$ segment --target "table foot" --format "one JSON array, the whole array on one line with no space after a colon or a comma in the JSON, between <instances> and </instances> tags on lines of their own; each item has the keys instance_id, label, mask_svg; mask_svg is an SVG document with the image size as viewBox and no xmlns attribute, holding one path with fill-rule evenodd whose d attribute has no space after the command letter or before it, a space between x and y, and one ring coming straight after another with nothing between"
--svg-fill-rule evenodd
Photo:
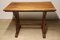
<instances>
[{"instance_id":1,"label":"table foot","mask_svg":"<svg viewBox=\"0 0 60 40\"><path fill-rule=\"evenodd\" d=\"M46 34L43 34L43 38L46 38Z\"/></svg>"},{"instance_id":2,"label":"table foot","mask_svg":"<svg viewBox=\"0 0 60 40\"><path fill-rule=\"evenodd\" d=\"M16 32L15 37L16 38L18 38L18 34Z\"/></svg>"},{"instance_id":3,"label":"table foot","mask_svg":"<svg viewBox=\"0 0 60 40\"><path fill-rule=\"evenodd\" d=\"M16 30L15 37L17 38L18 37L21 26L19 27L17 27Z\"/></svg>"}]
</instances>

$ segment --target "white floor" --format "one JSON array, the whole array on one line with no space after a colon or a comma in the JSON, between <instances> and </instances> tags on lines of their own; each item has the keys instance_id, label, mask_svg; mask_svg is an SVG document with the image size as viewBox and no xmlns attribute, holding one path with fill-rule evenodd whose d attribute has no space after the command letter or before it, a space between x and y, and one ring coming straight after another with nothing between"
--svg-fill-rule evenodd
<instances>
[{"instance_id":1,"label":"white floor","mask_svg":"<svg viewBox=\"0 0 60 40\"><path fill-rule=\"evenodd\" d=\"M8 19L5 20L1 19L0 22L0 40L56 40L60 40L60 21L51 21L47 22L48 30L47 35L46 33L46 38L44 39L42 37L42 32L40 28L40 25L22 25L22 27L19 34L18 38L15 38L15 26L14 22L11 22L11 20L6 20ZM25 29L25 27L26 27L26 28ZM28 27L28 28L27 29L27 27ZM30 28L29 29L29 27L30 27ZM32 28L31 29L31 27L32 27ZM34 29L34 27L35 27L35 28Z\"/></svg>"}]
</instances>

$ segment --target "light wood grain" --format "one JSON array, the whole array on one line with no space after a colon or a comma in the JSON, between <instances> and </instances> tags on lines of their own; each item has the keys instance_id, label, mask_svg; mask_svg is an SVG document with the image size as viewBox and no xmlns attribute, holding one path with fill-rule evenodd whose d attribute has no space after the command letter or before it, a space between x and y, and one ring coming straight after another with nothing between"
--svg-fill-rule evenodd
<instances>
[{"instance_id":1,"label":"light wood grain","mask_svg":"<svg viewBox=\"0 0 60 40\"><path fill-rule=\"evenodd\" d=\"M5 11L12 12L10 11L14 11L27 12L32 12L33 10L33 12L46 11L55 11L56 10L52 3L50 2L13 2L9 4L4 10Z\"/></svg>"}]
</instances>

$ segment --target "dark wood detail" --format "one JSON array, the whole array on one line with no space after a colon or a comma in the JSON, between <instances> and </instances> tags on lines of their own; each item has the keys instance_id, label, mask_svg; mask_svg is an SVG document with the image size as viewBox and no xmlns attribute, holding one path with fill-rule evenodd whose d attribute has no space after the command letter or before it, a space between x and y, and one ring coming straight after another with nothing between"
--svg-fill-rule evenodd
<instances>
[{"instance_id":1,"label":"dark wood detail","mask_svg":"<svg viewBox=\"0 0 60 40\"><path fill-rule=\"evenodd\" d=\"M42 27L42 32L43 38L46 38L46 30L47 32L46 28L47 30L46 23L46 16L47 12L43 12L42 24L41 29Z\"/></svg>"},{"instance_id":2,"label":"dark wood detail","mask_svg":"<svg viewBox=\"0 0 60 40\"><path fill-rule=\"evenodd\" d=\"M15 37L18 37L19 32L21 27L19 19L19 12L13 12L14 17L15 15L16 27L16 32Z\"/></svg>"}]
</instances>

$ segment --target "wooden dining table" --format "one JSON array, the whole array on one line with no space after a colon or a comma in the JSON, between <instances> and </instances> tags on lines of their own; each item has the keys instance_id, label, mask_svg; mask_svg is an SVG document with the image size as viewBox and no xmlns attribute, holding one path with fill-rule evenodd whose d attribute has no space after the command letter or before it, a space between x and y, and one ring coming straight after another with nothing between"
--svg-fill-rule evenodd
<instances>
[{"instance_id":1,"label":"wooden dining table","mask_svg":"<svg viewBox=\"0 0 60 40\"><path fill-rule=\"evenodd\" d=\"M7 7L3 9L3 11L8 12L13 12L14 17L15 15L16 27L16 32L15 36L17 39L21 26L19 16L19 12L43 12L42 21L41 25L42 33L43 38L46 38L47 29L46 22L46 18L47 12L55 12L56 10L54 6L51 2L11 2Z\"/></svg>"}]
</instances>

